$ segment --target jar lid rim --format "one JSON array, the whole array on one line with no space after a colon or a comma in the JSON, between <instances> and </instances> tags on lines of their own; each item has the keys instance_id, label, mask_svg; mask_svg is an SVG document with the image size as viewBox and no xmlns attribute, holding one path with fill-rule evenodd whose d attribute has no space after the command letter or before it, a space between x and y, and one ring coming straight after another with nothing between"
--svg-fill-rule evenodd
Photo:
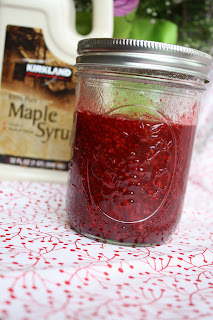
<instances>
[{"instance_id":1,"label":"jar lid rim","mask_svg":"<svg viewBox=\"0 0 213 320\"><path fill-rule=\"evenodd\" d=\"M144 69L164 70L172 72L177 72L197 76L208 80L208 75L211 69L212 61L212 56L202 51L195 49L178 45L146 40L107 38L92 38L79 41L78 48L77 66L84 64L115 66Z\"/></svg>"}]
</instances>

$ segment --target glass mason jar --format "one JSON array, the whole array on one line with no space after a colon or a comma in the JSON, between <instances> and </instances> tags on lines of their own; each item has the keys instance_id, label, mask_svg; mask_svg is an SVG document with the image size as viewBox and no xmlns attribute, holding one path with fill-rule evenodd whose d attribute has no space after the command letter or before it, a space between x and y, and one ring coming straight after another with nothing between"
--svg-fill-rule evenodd
<instances>
[{"instance_id":1,"label":"glass mason jar","mask_svg":"<svg viewBox=\"0 0 213 320\"><path fill-rule=\"evenodd\" d=\"M138 40L116 39L88 39L79 42L77 64L77 83L73 151L67 190L67 212L72 227L80 233L91 238L105 242L132 245L147 245L160 244L169 239L179 223L182 211L201 100L212 61L211 56L196 50L169 44Z\"/></svg>"}]
</instances>

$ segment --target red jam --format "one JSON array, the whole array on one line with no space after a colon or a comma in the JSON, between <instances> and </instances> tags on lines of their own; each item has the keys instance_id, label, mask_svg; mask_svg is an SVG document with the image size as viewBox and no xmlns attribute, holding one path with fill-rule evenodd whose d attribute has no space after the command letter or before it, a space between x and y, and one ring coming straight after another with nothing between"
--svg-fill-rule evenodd
<instances>
[{"instance_id":1,"label":"red jam","mask_svg":"<svg viewBox=\"0 0 213 320\"><path fill-rule=\"evenodd\" d=\"M159 244L166 241L175 230L181 215L188 174L195 131L195 126L169 123L164 118L151 120L149 118L131 119L121 115L100 115L89 112L76 112L76 126L73 157L70 163L70 177L67 192L67 211L72 226L80 233L99 239L130 244Z\"/></svg>"}]
</instances>

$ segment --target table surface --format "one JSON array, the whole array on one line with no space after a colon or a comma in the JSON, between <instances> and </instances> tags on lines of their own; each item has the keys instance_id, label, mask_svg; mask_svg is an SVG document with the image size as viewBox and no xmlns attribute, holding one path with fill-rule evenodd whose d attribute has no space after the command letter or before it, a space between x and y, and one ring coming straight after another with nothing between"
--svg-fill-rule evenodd
<instances>
[{"instance_id":1,"label":"table surface","mask_svg":"<svg viewBox=\"0 0 213 320\"><path fill-rule=\"evenodd\" d=\"M144 320L180 319L184 320L213 319L213 155L213 102L205 104L205 109L201 117L189 179L184 209L181 221L177 230L168 243L160 246L137 248L104 244L90 240L78 234L70 227L67 217L65 207L66 186L56 184L0 181L0 320L31 320L36 319L109 320L123 319Z\"/></svg>"}]
</instances>

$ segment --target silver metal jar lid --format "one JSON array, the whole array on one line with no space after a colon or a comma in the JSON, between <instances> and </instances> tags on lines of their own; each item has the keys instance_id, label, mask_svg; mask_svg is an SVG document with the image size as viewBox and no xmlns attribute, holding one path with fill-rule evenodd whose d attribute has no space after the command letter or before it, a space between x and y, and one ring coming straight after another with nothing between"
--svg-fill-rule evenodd
<instances>
[{"instance_id":1,"label":"silver metal jar lid","mask_svg":"<svg viewBox=\"0 0 213 320\"><path fill-rule=\"evenodd\" d=\"M132 69L143 69L163 71L172 72L199 77L205 80L209 80L208 76L211 69L212 61L212 57L204 52L190 48L176 45L158 42L143 40L124 39L102 38L93 38L82 40L78 43L78 48L77 67L84 66L91 66L116 67Z\"/></svg>"}]
</instances>

